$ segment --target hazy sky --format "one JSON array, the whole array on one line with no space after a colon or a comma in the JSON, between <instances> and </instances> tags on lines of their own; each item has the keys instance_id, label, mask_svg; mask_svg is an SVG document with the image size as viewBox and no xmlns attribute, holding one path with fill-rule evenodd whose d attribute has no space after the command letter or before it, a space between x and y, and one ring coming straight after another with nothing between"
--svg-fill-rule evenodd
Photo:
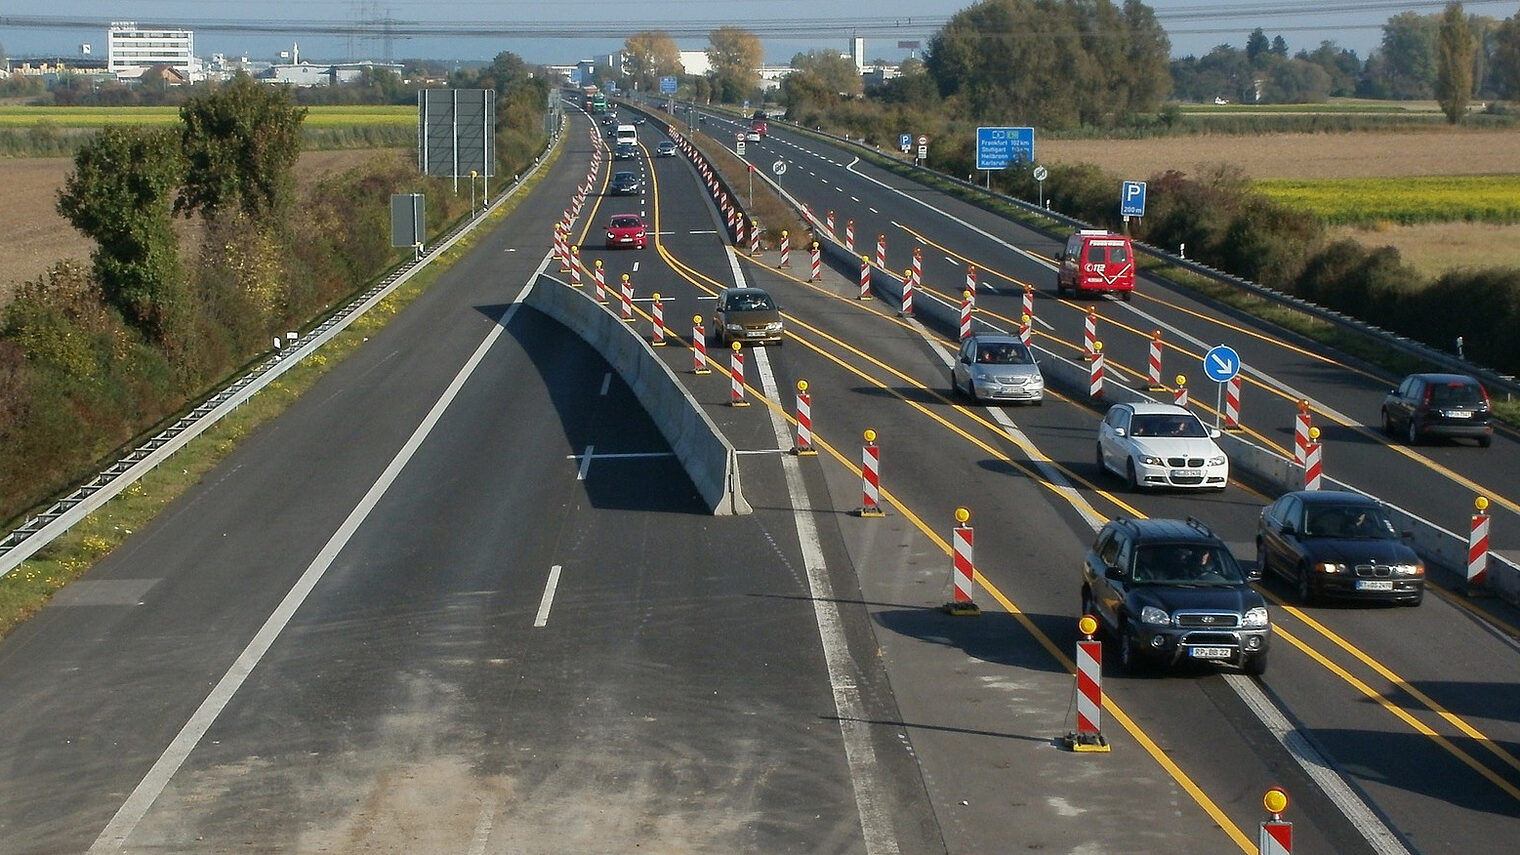
<instances>
[{"instance_id":1,"label":"hazy sky","mask_svg":"<svg viewBox=\"0 0 1520 855\"><path fill-rule=\"evenodd\" d=\"M301 56L315 60L427 58L481 60L507 49L534 63L565 63L617 51L627 35L643 30L669 31L683 49L704 49L710 29L726 25L746 28L762 38L768 63L783 64L799 51L847 48L851 35L865 36L867 58L897 61L910 54L898 41L927 41L950 15L973 4L967 0L515 0L49 0L44 3L0 0L0 44L13 56L48 54L75 55L86 42L103 55L106 25L113 19L194 29L197 55L217 53L269 60L298 43ZM1330 40L1365 57L1381 38L1380 25L1398 12L1439 13L1445 1L1395 0L1151 0L1149 4L1170 36L1174 55L1202 54L1223 42L1242 48L1249 32L1259 26L1270 36L1282 35L1293 52ZM1502 19L1520 12L1520 0L1485 2L1464 2L1465 11ZM368 22L370 34L353 32L357 22Z\"/></svg>"}]
</instances>

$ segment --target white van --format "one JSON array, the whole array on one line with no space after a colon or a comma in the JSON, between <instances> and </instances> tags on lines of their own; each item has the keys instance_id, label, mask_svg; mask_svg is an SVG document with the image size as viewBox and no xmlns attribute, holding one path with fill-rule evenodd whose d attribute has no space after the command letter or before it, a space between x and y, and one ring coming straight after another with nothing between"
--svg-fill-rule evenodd
<instances>
[{"instance_id":1,"label":"white van","mask_svg":"<svg viewBox=\"0 0 1520 855\"><path fill-rule=\"evenodd\" d=\"M637 144L637 133L636 126L631 124L621 124L617 126L614 139L614 144L628 143Z\"/></svg>"}]
</instances>

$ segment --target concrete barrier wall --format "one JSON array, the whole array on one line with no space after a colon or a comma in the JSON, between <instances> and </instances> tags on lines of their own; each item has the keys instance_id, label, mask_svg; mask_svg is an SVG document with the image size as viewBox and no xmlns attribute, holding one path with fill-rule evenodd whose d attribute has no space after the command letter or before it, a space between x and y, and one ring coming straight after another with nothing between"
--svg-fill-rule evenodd
<instances>
[{"instance_id":1,"label":"concrete barrier wall","mask_svg":"<svg viewBox=\"0 0 1520 855\"><path fill-rule=\"evenodd\" d=\"M752 510L742 494L736 451L678 379L647 342L607 308L583 292L548 277L541 277L523 301L550 316L586 341L608 361L628 385L670 445L713 515L749 514Z\"/></svg>"}]
</instances>

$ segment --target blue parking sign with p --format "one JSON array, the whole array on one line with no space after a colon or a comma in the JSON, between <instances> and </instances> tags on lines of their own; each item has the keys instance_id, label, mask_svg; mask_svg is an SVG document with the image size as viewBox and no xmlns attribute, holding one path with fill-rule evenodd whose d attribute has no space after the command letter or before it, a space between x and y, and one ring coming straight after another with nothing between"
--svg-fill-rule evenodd
<instances>
[{"instance_id":1,"label":"blue parking sign with p","mask_svg":"<svg viewBox=\"0 0 1520 855\"><path fill-rule=\"evenodd\" d=\"M1127 217L1144 217L1146 194L1146 183L1138 181L1123 181L1121 188L1121 215Z\"/></svg>"}]
</instances>

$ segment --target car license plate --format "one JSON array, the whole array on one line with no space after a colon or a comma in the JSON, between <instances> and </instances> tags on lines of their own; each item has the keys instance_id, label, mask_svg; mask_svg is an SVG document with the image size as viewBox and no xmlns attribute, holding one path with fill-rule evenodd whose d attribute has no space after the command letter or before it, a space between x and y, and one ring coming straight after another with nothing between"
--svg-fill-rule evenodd
<instances>
[{"instance_id":1,"label":"car license plate","mask_svg":"<svg viewBox=\"0 0 1520 855\"><path fill-rule=\"evenodd\" d=\"M1375 591L1393 591L1393 582L1390 580L1357 580L1355 584L1356 590Z\"/></svg>"},{"instance_id":2,"label":"car license plate","mask_svg":"<svg viewBox=\"0 0 1520 855\"><path fill-rule=\"evenodd\" d=\"M1193 478L1202 477L1204 471L1197 469L1176 469L1171 471L1171 477L1176 478Z\"/></svg>"},{"instance_id":3,"label":"car license plate","mask_svg":"<svg viewBox=\"0 0 1520 855\"><path fill-rule=\"evenodd\" d=\"M1233 654L1233 649L1226 647L1191 647L1189 650L1189 657L1196 659L1209 659L1213 660L1230 658Z\"/></svg>"},{"instance_id":4,"label":"car license plate","mask_svg":"<svg viewBox=\"0 0 1520 855\"><path fill-rule=\"evenodd\" d=\"M1444 414L1449 418L1460 419L1468 419L1472 418L1473 414L1471 411L1459 410L1454 411L1448 411Z\"/></svg>"}]
</instances>

